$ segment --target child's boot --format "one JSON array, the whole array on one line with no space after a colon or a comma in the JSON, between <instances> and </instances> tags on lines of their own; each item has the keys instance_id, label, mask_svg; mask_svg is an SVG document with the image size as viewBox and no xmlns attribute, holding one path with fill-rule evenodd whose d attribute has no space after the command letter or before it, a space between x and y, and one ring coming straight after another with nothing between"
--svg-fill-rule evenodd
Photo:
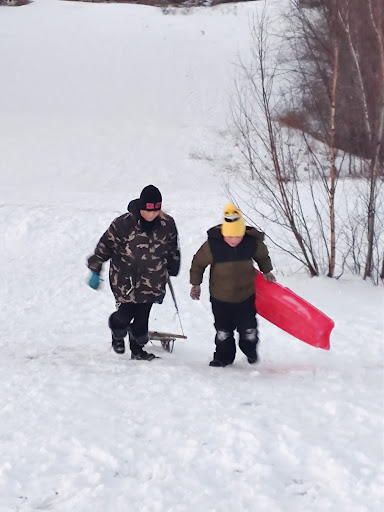
<instances>
[{"instance_id":1,"label":"child's boot","mask_svg":"<svg viewBox=\"0 0 384 512\"><path fill-rule=\"evenodd\" d=\"M111 330L112 334L112 347L116 354L124 354L125 352L125 343L124 339L127 334L127 329L123 328L117 328L112 325L112 323L113 313L109 318L108 325Z\"/></svg>"},{"instance_id":2,"label":"child's boot","mask_svg":"<svg viewBox=\"0 0 384 512\"><path fill-rule=\"evenodd\" d=\"M131 329L129 329L129 338L131 354L131 360L143 360L150 361L156 357L154 354L146 352L143 348L143 346L148 340L147 334L140 337L134 336ZM144 344L138 343L137 338Z\"/></svg>"},{"instance_id":3,"label":"child's boot","mask_svg":"<svg viewBox=\"0 0 384 512\"><path fill-rule=\"evenodd\" d=\"M112 347L114 351L118 354L124 354L125 352L125 343L124 338L115 338L113 335L112 337Z\"/></svg>"},{"instance_id":4,"label":"child's boot","mask_svg":"<svg viewBox=\"0 0 384 512\"><path fill-rule=\"evenodd\" d=\"M255 353L251 355L253 356L247 358L249 364L255 364L258 360L258 355L256 350L255 349Z\"/></svg>"},{"instance_id":5,"label":"child's boot","mask_svg":"<svg viewBox=\"0 0 384 512\"><path fill-rule=\"evenodd\" d=\"M140 347L140 350L133 352L132 350L131 355L131 359L134 360L144 360L149 361L157 357L154 354L150 353L147 352Z\"/></svg>"},{"instance_id":6,"label":"child's boot","mask_svg":"<svg viewBox=\"0 0 384 512\"><path fill-rule=\"evenodd\" d=\"M226 363L214 358L209 364L209 366L216 367L224 367L232 363Z\"/></svg>"}]
</instances>

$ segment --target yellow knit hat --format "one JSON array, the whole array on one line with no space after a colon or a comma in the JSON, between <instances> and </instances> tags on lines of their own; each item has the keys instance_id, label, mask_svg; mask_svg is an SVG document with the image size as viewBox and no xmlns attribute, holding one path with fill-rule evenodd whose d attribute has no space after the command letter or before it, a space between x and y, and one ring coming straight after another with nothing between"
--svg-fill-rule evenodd
<instances>
[{"instance_id":1,"label":"yellow knit hat","mask_svg":"<svg viewBox=\"0 0 384 512\"><path fill-rule=\"evenodd\" d=\"M224 237L243 237L245 233L246 229L244 221L242 215L241 210L230 203L225 206L224 213L224 220L221 226L221 232Z\"/></svg>"}]
</instances>

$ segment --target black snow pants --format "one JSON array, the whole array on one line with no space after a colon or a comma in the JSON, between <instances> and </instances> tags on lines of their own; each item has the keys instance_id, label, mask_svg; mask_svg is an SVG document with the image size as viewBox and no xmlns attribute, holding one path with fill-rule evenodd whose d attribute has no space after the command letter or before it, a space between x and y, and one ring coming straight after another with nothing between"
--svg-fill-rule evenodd
<instances>
[{"instance_id":1,"label":"black snow pants","mask_svg":"<svg viewBox=\"0 0 384 512\"><path fill-rule=\"evenodd\" d=\"M116 303L117 311L116 311L110 315L108 324L112 332L112 337L115 339L123 339L129 332L129 340L131 352L137 354L145 344L149 341L148 328L149 316L153 303Z\"/></svg>"},{"instance_id":2,"label":"black snow pants","mask_svg":"<svg viewBox=\"0 0 384 512\"><path fill-rule=\"evenodd\" d=\"M257 322L256 318L255 299L254 295L243 302L239 303L233 303L223 302L211 297L212 310L214 315L216 334L215 340L216 348L214 355L214 359L227 364L233 363L236 353L236 345L234 335L234 330L237 329L239 336L239 348L248 358L256 358L256 348L258 341Z\"/></svg>"}]
</instances>

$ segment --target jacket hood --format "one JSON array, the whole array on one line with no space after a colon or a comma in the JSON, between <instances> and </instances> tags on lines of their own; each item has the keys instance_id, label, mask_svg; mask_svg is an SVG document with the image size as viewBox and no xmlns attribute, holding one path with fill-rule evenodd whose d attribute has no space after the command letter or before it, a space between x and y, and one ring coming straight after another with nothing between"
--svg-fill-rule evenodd
<instances>
[{"instance_id":1,"label":"jacket hood","mask_svg":"<svg viewBox=\"0 0 384 512\"><path fill-rule=\"evenodd\" d=\"M141 216L140 211L140 199L135 199L130 201L127 208L128 212L131 213L136 223L138 223L143 231L148 232L158 228L160 224L160 218L158 217L151 221L147 221Z\"/></svg>"},{"instance_id":2,"label":"jacket hood","mask_svg":"<svg viewBox=\"0 0 384 512\"><path fill-rule=\"evenodd\" d=\"M262 241L264 240L264 233L251 226L246 226L246 230L245 235L247 235ZM222 237L221 230L221 224L211 228L207 231L208 237L209 238L220 238Z\"/></svg>"},{"instance_id":3,"label":"jacket hood","mask_svg":"<svg viewBox=\"0 0 384 512\"><path fill-rule=\"evenodd\" d=\"M139 205L139 199L135 199L130 201L127 207L128 212L132 213L135 217L138 217L139 215L140 210Z\"/></svg>"}]
</instances>

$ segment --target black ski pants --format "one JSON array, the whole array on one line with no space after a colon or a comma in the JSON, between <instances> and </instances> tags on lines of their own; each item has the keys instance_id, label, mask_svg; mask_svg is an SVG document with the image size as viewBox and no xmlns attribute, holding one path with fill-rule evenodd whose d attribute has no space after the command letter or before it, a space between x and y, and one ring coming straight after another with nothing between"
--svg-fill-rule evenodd
<instances>
[{"instance_id":1,"label":"black ski pants","mask_svg":"<svg viewBox=\"0 0 384 512\"><path fill-rule=\"evenodd\" d=\"M133 353L137 353L149 340L148 329L149 316L153 303L142 303L138 304L134 303L116 303L117 309L109 318L108 324L112 332L113 339L123 339L129 333L130 348Z\"/></svg>"},{"instance_id":2,"label":"black ski pants","mask_svg":"<svg viewBox=\"0 0 384 512\"><path fill-rule=\"evenodd\" d=\"M257 322L256 318L255 299L254 295L243 302L239 303L230 303L220 301L211 297L212 310L214 315L216 334L215 340L216 348L213 358L227 364L233 363L236 353L236 345L234 335L234 330L237 329L239 336L239 347L246 356L252 358L256 358L256 348L258 341Z\"/></svg>"}]
</instances>

